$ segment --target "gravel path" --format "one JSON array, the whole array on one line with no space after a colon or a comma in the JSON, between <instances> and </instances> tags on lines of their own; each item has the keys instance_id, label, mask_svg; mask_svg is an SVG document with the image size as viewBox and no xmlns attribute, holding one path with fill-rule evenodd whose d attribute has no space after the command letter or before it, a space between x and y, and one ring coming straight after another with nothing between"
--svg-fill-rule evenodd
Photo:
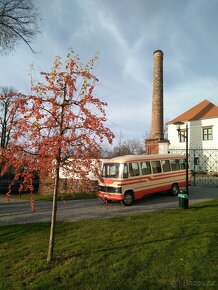
<instances>
[{"instance_id":1,"label":"gravel path","mask_svg":"<svg viewBox=\"0 0 218 290\"><path fill-rule=\"evenodd\" d=\"M102 218L118 216L163 210L167 209L178 208L178 197L167 196L164 192L152 196L148 196L141 200L137 201L130 207L121 206L120 203L115 202L105 205L98 199L67 201L58 201L57 221L73 221L89 219ZM0 198L0 225L7 225L28 223L49 222L51 218L51 214L52 202L48 201L40 201L36 202L36 213L31 213L30 203L27 201L12 200L7 203L2 195ZM192 205L199 202L216 198L218 198L218 187L197 187L192 186L190 189L189 204Z\"/></svg>"}]
</instances>

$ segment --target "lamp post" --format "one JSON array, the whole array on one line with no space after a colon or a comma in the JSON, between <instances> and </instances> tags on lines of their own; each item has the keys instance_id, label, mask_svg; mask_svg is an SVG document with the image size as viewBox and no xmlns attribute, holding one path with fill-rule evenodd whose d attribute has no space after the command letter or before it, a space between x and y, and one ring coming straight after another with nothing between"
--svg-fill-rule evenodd
<instances>
[{"instance_id":1,"label":"lamp post","mask_svg":"<svg viewBox=\"0 0 218 290\"><path fill-rule=\"evenodd\" d=\"M182 137L185 139L186 143L186 191L187 195L189 195L189 191L188 176L188 125L186 121L186 123L182 122L178 122L173 124L176 125L176 130L177 128L179 138ZM181 131L181 125L185 125L184 124L186 125L185 129L185 133L184 135Z\"/></svg>"}]
</instances>

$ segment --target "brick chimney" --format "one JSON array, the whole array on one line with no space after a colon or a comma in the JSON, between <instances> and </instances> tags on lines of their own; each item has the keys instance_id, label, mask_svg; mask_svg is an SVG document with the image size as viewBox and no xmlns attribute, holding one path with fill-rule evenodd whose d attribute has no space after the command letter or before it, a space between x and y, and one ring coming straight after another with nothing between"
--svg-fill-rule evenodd
<instances>
[{"instance_id":1,"label":"brick chimney","mask_svg":"<svg viewBox=\"0 0 218 290\"><path fill-rule=\"evenodd\" d=\"M153 154L168 153L168 147L169 141L164 139L163 124L163 57L164 53L160 50L155 50L153 54L154 63L153 76L153 85L152 108L152 122L151 133L150 138L145 140L146 146L146 154Z\"/></svg>"},{"instance_id":2,"label":"brick chimney","mask_svg":"<svg viewBox=\"0 0 218 290\"><path fill-rule=\"evenodd\" d=\"M151 138L160 140L163 139L163 87L163 52L160 50L155 50L153 54L154 61L153 82L153 87L152 108L152 123L151 134Z\"/></svg>"}]
</instances>

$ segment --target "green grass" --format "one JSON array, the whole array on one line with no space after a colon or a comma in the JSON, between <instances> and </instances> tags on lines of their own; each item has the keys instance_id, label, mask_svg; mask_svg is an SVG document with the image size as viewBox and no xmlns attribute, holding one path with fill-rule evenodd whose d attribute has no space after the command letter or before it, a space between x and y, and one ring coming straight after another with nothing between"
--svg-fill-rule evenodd
<instances>
[{"instance_id":1,"label":"green grass","mask_svg":"<svg viewBox=\"0 0 218 290\"><path fill-rule=\"evenodd\" d=\"M88 193L78 192L80 193L71 194L67 193L65 194L61 194L58 196L58 200L73 200L86 199L90 199L97 198L97 197L96 193ZM53 193L44 195L35 193L34 196L34 200L37 201L52 201L52 194ZM30 199L30 195L28 194L22 194L20 197L19 194L11 194L10 197L11 199L24 200L28 200ZM0 196L6 196L4 195L0 194L2 195Z\"/></svg>"},{"instance_id":2,"label":"green grass","mask_svg":"<svg viewBox=\"0 0 218 290\"><path fill-rule=\"evenodd\" d=\"M218 289L218 245L217 241L218 223L218 199L191 207L187 210L178 209L116 218L91 220L68 223L58 223L56 232L55 259L51 264L47 264L46 260L49 235L49 224L35 224L0 227L0 289L89 289L174 289Z\"/></svg>"}]
</instances>

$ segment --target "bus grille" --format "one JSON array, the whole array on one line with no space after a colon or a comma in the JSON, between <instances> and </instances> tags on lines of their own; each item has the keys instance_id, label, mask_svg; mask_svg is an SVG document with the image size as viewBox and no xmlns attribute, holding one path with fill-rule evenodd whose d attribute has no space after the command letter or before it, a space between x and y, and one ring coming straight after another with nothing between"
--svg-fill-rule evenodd
<instances>
[{"instance_id":1,"label":"bus grille","mask_svg":"<svg viewBox=\"0 0 218 290\"><path fill-rule=\"evenodd\" d=\"M121 187L117 187L105 186L99 186L99 191L103 192L114 193L121 193L122 191Z\"/></svg>"}]
</instances>

